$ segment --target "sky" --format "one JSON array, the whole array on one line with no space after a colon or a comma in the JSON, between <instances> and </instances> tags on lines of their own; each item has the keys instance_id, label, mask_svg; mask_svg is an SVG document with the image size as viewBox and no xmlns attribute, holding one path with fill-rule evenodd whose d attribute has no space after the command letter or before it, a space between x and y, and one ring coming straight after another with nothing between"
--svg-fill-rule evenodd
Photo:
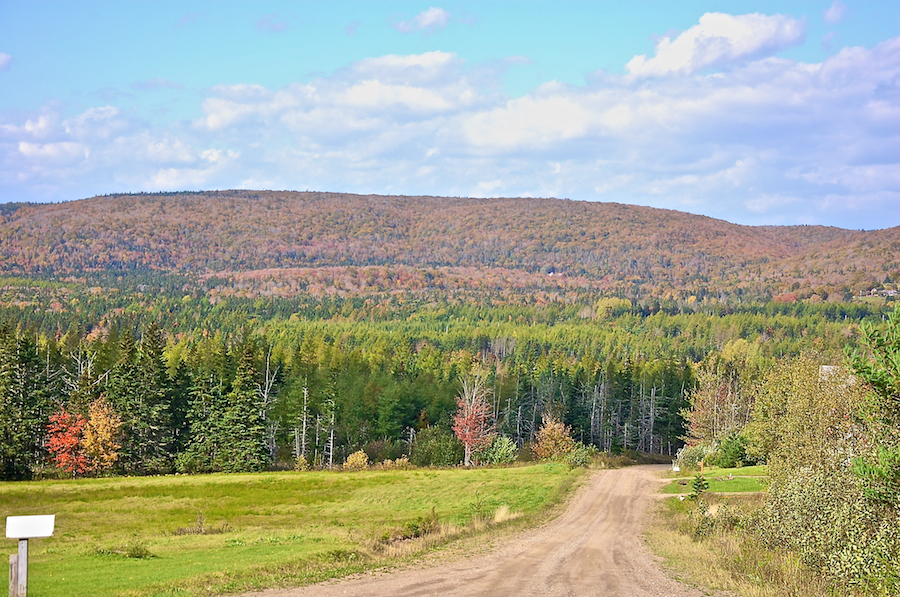
<instances>
[{"instance_id":1,"label":"sky","mask_svg":"<svg viewBox=\"0 0 900 597\"><path fill-rule=\"evenodd\" d=\"M858 230L900 226L900 3L895 0L714 1L706 0L424 2L322 1L81 1L0 0L0 201L56 202L109 193L228 189L309 190L374 194L485 197L551 197L635 204L679 210L751 225L823 224Z\"/></svg>"}]
</instances>

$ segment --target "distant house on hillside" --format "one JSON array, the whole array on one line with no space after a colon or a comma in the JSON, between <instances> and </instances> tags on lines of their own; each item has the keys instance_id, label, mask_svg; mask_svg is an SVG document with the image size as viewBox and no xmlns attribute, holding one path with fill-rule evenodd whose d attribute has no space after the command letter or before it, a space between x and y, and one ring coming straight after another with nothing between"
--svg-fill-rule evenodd
<instances>
[{"instance_id":1,"label":"distant house on hillside","mask_svg":"<svg viewBox=\"0 0 900 597\"><path fill-rule=\"evenodd\" d=\"M856 385L856 378L853 374L848 374L846 368L841 366L825 365L821 365L819 368L818 379L820 382L827 381L839 376L846 377L849 385Z\"/></svg>"}]
</instances>

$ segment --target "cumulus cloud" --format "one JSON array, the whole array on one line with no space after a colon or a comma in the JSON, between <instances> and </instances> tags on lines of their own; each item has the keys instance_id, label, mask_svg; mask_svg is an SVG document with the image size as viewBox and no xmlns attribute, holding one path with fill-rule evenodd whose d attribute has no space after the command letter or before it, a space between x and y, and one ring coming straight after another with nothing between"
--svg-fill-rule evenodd
<instances>
[{"instance_id":1,"label":"cumulus cloud","mask_svg":"<svg viewBox=\"0 0 900 597\"><path fill-rule=\"evenodd\" d=\"M67 118L56 105L26 116L0 114L0 189L11 198L35 192L34 180L51 181L69 198L115 189L233 188L253 184L270 188L335 189L349 192L465 196L559 196L635 203L693 211L746 223L831 223L858 228L900 222L900 36L870 48L846 47L821 62L807 63L779 58L774 51L799 35L782 16L769 22L769 34L745 38L735 33L712 59L698 32L678 34L643 65L656 75L596 73L585 86L548 81L521 97L509 98L499 91L502 68L466 63L456 54L437 51L411 55L388 55L364 59L312 80L275 89L254 84L218 85L206 90L197 119L158 127L103 104ZM683 60L650 64L683 38L695 40ZM708 19L697 26L711 32Z\"/></svg>"},{"instance_id":2,"label":"cumulus cloud","mask_svg":"<svg viewBox=\"0 0 900 597\"><path fill-rule=\"evenodd\" d=\"M23 142L18 143L19 152L23 155L29 158L36 158L46 160L52 162L69 162L75 160L87 159L90 153L89 149L85 144L70 142L42 143Z\"/></svg>"},{"instance_id":3,"label":"cumulus cloud","mask_svg":"<svg viewBox=\"0 0 900 597\"><path fill-rule=\"evenodd\" d=\"M404 33L411 33L418 32L433 33L438 30L445 28L449 24L450 18L450 13L441 8L431 7L426 10L418 14L409 20L399 21L391 25L397 30Z\"/></svg>"},{"instance_id":4,"label":"cumulus cloud","mask_svg":"<svg viewBox=\"0 0 900 597\"><path fill-rule=\"evenodd\" d=\"M772 55L779 51L803 41L805 34L805 22L783 15L769 16L757 13L738 16L720 13L706 13L700 19L699 23L674 38L664 37L657 42L654 56L649 58L645 55L636 56L625 65L629 73L639 76L662 76L672 74L689 74L711 67L720 67Z\"/></svg>"},{"instance_id":5,"label":"cumulus cloud","mask_svg":"<svg viewBox=\"0 0 900 597\"><path fill-rule=\"evenodd\" d=\"M12 58L10 54L0 52L0 71L5 71L11 66Z\"/></svg>"},{"instance_id":6,"label":"cumulus cloud","mask_svg":"<svg viewBox=\"0 0 900 597\"><path fill-rule=\"evenodd\" d=\"M833 0L833 1L829 8L823 11L823 19L827 24L834 25L840 23L844 18L846 14L847 8L840 0Z\"/></svg>"},{"instance_id":7,"label":"cumulus cloud","mask_svg":"<svg viewBox=\"0 0 900 597\"><path fill-rule=\"evenodd\" d=\"M110 139L124 132L129 126L128 120L122 116L118 108L110 106L91 108L81 114L62 123L63 129L67 135L82 140L92 139L103 140Z\"/></svg>"}]
</instances>

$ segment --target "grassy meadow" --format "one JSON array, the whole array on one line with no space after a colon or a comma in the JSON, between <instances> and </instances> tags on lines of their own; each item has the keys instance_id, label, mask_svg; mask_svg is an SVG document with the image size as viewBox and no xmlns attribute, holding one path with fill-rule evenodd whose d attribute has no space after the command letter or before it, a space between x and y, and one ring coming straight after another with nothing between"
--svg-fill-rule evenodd
<instances>
[{"instance_id":1,"label":"grassy meadow","mask_svg":"<svg viewBox=\"0 0 900 597\"><path fill-rule=\"evenodd\" d=\"M556 464L490 469L425 469L355 472L286 472L0 483L0 515L56 514L55 536L30 542L29 596L34 597L71 597L105 595L162 596L225 593L289 584L303 584L397 562L491 523L511 519L527 523L561 500L585 471ZM15 553L15 543L8 539L7 553Z\"/></svg>"}]
</instances>

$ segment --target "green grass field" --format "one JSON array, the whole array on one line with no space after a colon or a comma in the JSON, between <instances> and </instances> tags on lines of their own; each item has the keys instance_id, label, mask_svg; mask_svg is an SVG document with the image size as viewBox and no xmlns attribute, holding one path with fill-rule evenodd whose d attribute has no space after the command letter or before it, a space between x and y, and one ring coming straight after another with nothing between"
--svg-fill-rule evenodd
<instances>
[{"instance_id":1,"label":"green grass field","mask_svg":"<svg viewBox=\"0 0 900 597\"><path fill-rule=\"evenodd\" d=\"M515 468L387 471L276 473L95 479L0 484L0 515L56 514L56 531L53 537L30 542L29 597L70 597L108 595L205 595L316 581L390 563L393 556L378 553L383 546L397 544L389 538L408 535L434 510L444 528L465 529L473 518L490 517L499 509L522 514L519 520L526 522L560 501L585 469L571 470L562 465L539 465ZM195 533L201 513L205 533ZM15 553L15 542L7 539L7 553Z\"/></svg>"},{"instance_id":2,"label":"green grass field","mask_svg":"<svg viewBox=\"0 0 900 597\"><path fill-rule=\"evenodd\" d=\"M767 473L767 466L752 466L748 467L732 468L708 467L704 469L704 477L709 483L709 491L717 493L743 493L764 491ZM687 494L692 491L691 482L699 471L670 472L666 475L673 480L662 488L662 492L668 494Z\"/></svg>"}]
</instances>

